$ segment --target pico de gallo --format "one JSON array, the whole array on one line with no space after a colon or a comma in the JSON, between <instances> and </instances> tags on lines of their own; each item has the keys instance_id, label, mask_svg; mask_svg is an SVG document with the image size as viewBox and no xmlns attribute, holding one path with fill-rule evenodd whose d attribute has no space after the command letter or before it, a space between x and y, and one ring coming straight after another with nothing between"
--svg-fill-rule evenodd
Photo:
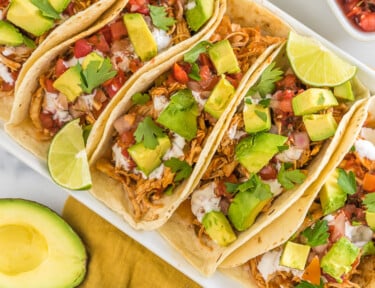
<instances>
[{"instance_id":1,"label":"pico de gallo","mask_svg":"<svg viewBox=\"0 0 375 288\"><path fill-rule=\"evenodd\" d=\"M354 26L362 31L367 32L375 32L375 0L337 0L337 1L348 19L349 19Z\"/></svg>"}]
</instances>

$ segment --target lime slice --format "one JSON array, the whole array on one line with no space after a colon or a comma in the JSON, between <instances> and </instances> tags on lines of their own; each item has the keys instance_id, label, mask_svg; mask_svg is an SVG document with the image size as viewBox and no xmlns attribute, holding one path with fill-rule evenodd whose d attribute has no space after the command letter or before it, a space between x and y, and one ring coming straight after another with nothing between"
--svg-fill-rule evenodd
<instances>
[{"instance_id":1,"label":"lime slice","mask_svg":"<svg viewBox=\"0 0 375 288\"><path fill-rule=\"evenodd\" d=\"M319 42L312 38L302 36L294 32L290 32L288 39L286 48L287 54L293 70L297 77L305 83L314 86L325 86L332 87L340 85L349 80L356 74L356 67L346 62L333 53L322 46Z\"/></svg>"},{"instance_id":2,"label":"lime slice","mask_svg":"<svg viewBox=\"0 0 375 288\"><path fill-rule=\"evenodd\" d=\"M72 190L80 190L89 189L92 184L84 141L82 128L79 124L79 118L66 124L53 138L49 150L47 163L50 174L53 180L59 185Z\"/></svg>"}]
</instances>

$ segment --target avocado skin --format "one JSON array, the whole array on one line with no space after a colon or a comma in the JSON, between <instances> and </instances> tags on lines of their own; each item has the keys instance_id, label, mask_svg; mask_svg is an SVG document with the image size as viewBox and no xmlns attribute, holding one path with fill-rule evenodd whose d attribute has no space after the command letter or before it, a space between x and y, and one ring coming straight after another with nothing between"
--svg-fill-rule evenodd
<instances>
[{"instance_id":1,"label":"avocado skin","mask_svg":"<svg viewBox=\"0 0 375 288\"><path fill-rule=\"evenodd\" d=\"M163 110L159 116L156 121L160 124L178 134L182 137L189 141L196 137L197 131L197 117L199 114L198 105L193 96L191 90L185 89L177 92L171 96L170 100L171 100L167 107Z\"/></svg>"},{"instance_id":2,"label":"avocado skin","mask_svg":"<svg viewBox=\"0 0 375 288\"><path fill-rule=\"evenodd\" d=\"M341 276L349 272L352 268L351 266L354 262L360 253L360 249L353 244L346 238L342 237L335 243L333 245L327 253L328 254L324 255L321 261L321 267L324 272L335 278L337 282L342 283Z\"/></svg>"},{"instance_id":3,"label":"avocado skin","mask_svg":"<svg viewBox=\"0 0 375 288\"><path fill-rule=\"evenodd\" d=\"M208 235L217 243L221 246L226 246L236 240L236 236L229 222L223 213L219 211L210 211L204 215L203 220L202 218L202 223Z\"/></svg>"},{"instance_id":4,"label":"avocado skin","mask_svg":"<svg viewBox=\"0 0 375 288\"><path fill-rule=\"evenodd\" d=\"M24 288L59 287L77 287L83 280L86 273L86 267L87 257L86 250L80 238L64 220L52 210L38 203L21 199L0 199L0 227L10 225L23 224L19 226L28 226L38 231L46 240L48 247L48 257L37 267L27 273L22 273L10 275L2 273L0 268L0 287Z\"/></svg>"}]
</instances>

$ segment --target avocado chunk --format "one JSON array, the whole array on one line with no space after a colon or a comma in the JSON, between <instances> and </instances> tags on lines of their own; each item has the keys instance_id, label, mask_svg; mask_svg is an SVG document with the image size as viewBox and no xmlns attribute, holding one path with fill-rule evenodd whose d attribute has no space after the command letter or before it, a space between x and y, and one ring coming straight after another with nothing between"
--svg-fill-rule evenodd
<instances>
[{"instance_id":1,"label":"avocado chunk","mask_svg":"<svg viewBox=\"0 0 375 288\"><path fill-rule=\"evenodd\" d=\"M188 7L185 13L186 19L189 27L194 31L198 31L212 16L214 8L214 0L189 0L188 5ZM189 6L193 6L193 8L189 9Z\"/></svg>"},{"instance_id":2,"label":"avocado chunk","mask_svg":"<svg viewBox=\"0 0 375 288\"><path fill-rule=\"evenodd\" d=\"M245 131L248 133L255 133L263 131L268 130L271 128L271 122L270 109L259 104L254 104L246 103L245 101L243 113L243 117L245 125Z\"/></svg>"},{"instance_id":3,"label":"avocado chunk","mask_svg":"<svg viewBox=\"0 0 375 288\"><path fill-rule=\"evenodd\" d=\"M330 250L325 254L321 260L321 267L324 272L335 278L337 282L342 283L341 276L347 273L352 270L351 266L354 262L360 253L360 249L353 244L346 238L342 237L335 243L333 245Z\"/></svg>"},{"instance_id":4,"label":"avocado chunk","mask_svg":"<svg viewBox=\"0 0 375 288\"><path fill-rule=\"evenodd\" d=\"M280 265L300 270L304 270L305 268L306 263L310 250L310 246L292 242L288 241L285 246L282 253L280 260Z\"/></svg>"},{"instance_id":5,"label":"avocado chunk","mask_svg":"<svg viewBox=\"0 0 375 288\"><path fill-rule=\"evenodd\" d=\"M226 246L236 240L236 236L229 222L223 213L219 211L210 211L203 216L202 223L207 233L211 238L214 241L221 246Z\"/></svg>"},{"instance_id":6,"label":"avocado chunk","mask_svg":"<svg viewBox=\"0 0 375 288\"><path fill-rule=\"evenodd\" d=\"M333 93L336 97L347 100L352 101L356 100L355 99L354 92L353 94L352 86L350 81L347 81L341 85L334 87L334 89Z\"/></svg>"},{"instance_id":7,"label":"avocado chunk","mask_svg":"<svg viewBox=\"0 0 375 288\"><path fill-rule=\"evenodd\" d=\"M245 191L237 193L230 205L228 211L228 217L235 228L239 231L243 231L249 228L254 222L256 218L262 210L264 206L268 204L272 197L272 193L268 184L263 183L261 190L258 188L251 191Z\"/></svg>"},{"instance_id":8,"label":"avocado chunk","mask_svg":"<svg viewBox=\"0 0 375 288\"><path fill-rule=\"evenodd\" d=\"M23 36L15 26L14 26L10 23L0 20L0 45L14 46L18 46L22 44L23 44Z\"/></svg>"},{"instance_id":9,"label":"avocado chunk","mask_svg":"<svg viewBox=\"0 0 375 288\"><path fill-rule=\"evenodd\" d=\"M218 119L227 107L235 92L235 89L227 79L222 75L222 77L216 85L213 90L204 106L204 110L216 119Z\"/></svg>"},{"instance_id":10,"label":"avocado chunk","mask_svg":"<svg viewBox=\"0 0 375 288\"><path fill-rule=\"evenodd\" d=\"M375 212L366 211L365 214L366 221L369 227L374 231L375 231Z\"/></svg>"},{"instance_id":11,"label":"avocado chunk","mask_svg":"<svg viewBox=\"0 0 375 288\"><path fill-rule=\"evenodd\" d=\"M131 42L137 55L141 58L142 61L147 61L151 59L156 56L158 51L157 44L142 15L138 13L127 13L123 16L123 20L127 30Z\"/></svg>"},{"instance_id":12,"label":"avocado chunk","mask_svg":"<svg viewBox=\"0 0 375 288\"><path fill-rule=\"evenodd\" d=\"M170 101L171 100L167 107L162 111L156 121L160 124L166 127L189 141L196 137L197 131L197 117L199 113L198 105L193 96L191 91L187 89L176 91L176 93L170 97Z\"/></svg>"},{"instance_id":13,"label":"avocado chunk","mask_svg":"<svg viewBox=\"0 0 375 288\"><path fill-rule=\"evenodd\" d=\"M0 282L2 287L26 287L30 288L49 287L76 287L84 278L86 271L86 265L87 257L84 245L78 236L62 218L46 207L34 202L20 199L0 199L0 246L2 250L0 260Z\"/></svg>"},{"instance_id":14,"label":"avocado chunk","mask_svg":"<svg viewBox=\"0 0 375 288\"><path fill-rule=\"evenodd\" d=\"M273 156L279 152L278 147L283 145L287 141L287 137L275 134L267 133L264 132L247 137L241 140L237 145L235 149L235 158L247 169L249 173L257 173L271 160Z\"/></svg>"},{"instance_id":15,"label":"avocado chunk","mask_svg":"<svg viewBox=\"0 0 375 288\"><path fill-rule=\"evenodd\" d=\"M138 169L142 171L147 176L162 163L162 158L166 152L170 149L171 145L170 139L166 136L157 138L158 144L154 149L146 148L142 142L135 144L128 148L128 152L131 157L137 165Z\"/></svg>"},{"instance_id":16,"label":"avocado chunk","mask_svg":"<svg viewBox=\"0 0 375 288\"><path fill-rule=\"evenodd\" d=\"M375 255L375 245L373 241L370 241L366 243L362 248L362 252L361 256L374 255Z\"/></svg>"},{"instance_id":17,"label":"avocado chunk","mask_svg":"<svg viewBox=\"0 0 375 288\"><path fill-rule=\"evenodd\" d=\"M95 61L100 62L100 66L98 67L99 69L104 61L104 58L102 56L95 52L92 52L90 53L84 57L82 64L81 64L83 69L86 69L90 62L94 62Z\"/></svg>"},{"instance_id":18,"label":"avocado chunk","mask_svg":"<svg viewBox=\"0 0 375 288\"><path fill-rule=\"evenodd\" d=\"M331 112L326 114L317 114L307 115L303 116L303 121L306 129L309 136L312 141L321 141L327 139L335 134L337 128L337 124Z\"/></svg>"},{"instance_id":19,"label":"avocado chunk","mask_svg":"<svg viewBox=\"0 0 375 288\"><path fill-rule=\"evenodd\" d=\"M64 11L71 1L72 0L48 0L48 1L51 5L56 11L56 12L60 13Z\"/></svg>"},{"instance_id":20,"label":"avocado chunk","mask_svg":"<svg viewBox=\"0 0 375 288\"><path fill-rule=\"evenodd\" d=\"M327 215L335 211L344 206L347 199L347 195L341 188L338 183L339 171L337 167L329 176L327 180L324 184L319 194L320 200L324 215Z\"/></svg>"},{"instance_id":21,"label":"avocado chunk","mask_svg":"<svg viewBox=\"0 0 375 288\"><path fill-rule=\"evenodd\" d=\"M299 94L292 99L292 105L294 114L298 116L310 114L326 109L330 107L338 105L338 103L332 92L328 89L314 88L310 88Z\"/></svg>"},{"instance_id":22,"label":"avocado chunk","mask_svg":"<svg viewBox=\"0 0 375 288\"><path fill-rule=\"evenodd\" d=\"M53 86L56 89L65 95L70 102L73 102L82 92L83 91L81 85L82 81L80 73L81 69L82 68L78 65L71 67L67 70L54 81Z\"/></svg>"},{"instance_id":23,"label":"avocado chunk","mask_svg":"<svg viewBox=\"0 0 375 288\"><path fill-rule=\"evenodd\" d=\"M216 70L218 75L226 73L232 74L240 72L241 70L229 40L225 39L227 40L222 40L212 45L208 50L208 54Z\"/></svg>"},{"instance_id":24,"label":"avocado chunk","mask_svg":"<svg viewBox=\"0 0 375 288\"><path fill-rule=\"evenodd\" d=\"M42 16L41 11L35 6L34 6L30 0L14 0L10 3L7 15L7 20L11 22L15 25L36 36L40 36L42 35L53 27L54 23L53 19L47 18Z\"/></svg>"}]
</instances>

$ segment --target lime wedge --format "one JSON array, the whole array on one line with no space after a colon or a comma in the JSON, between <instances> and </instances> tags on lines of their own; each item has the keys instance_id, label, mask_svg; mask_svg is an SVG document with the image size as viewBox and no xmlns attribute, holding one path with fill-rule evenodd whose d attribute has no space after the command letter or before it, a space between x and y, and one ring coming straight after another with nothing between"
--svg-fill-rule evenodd
<instances>
[{"instance_id":1,"label":"lime wedge","mask_svg":"<svg viewBox=\"0 0 375 288\"><path fill-rule=\"evenodd\" d=\"M50 174L53 180L59 185L72 190L80 190L89 189L92 185L88 162L85 147L82 128L79 124L79 119L75 119L64 126L53 138L49 149L47 163Z\"/></svg>"},{"instance_id":2,"label":"lime wedge","mask_svg":"<svg viewBox=\"0 0 375 288\"><path fill-rule=\"evenodd\" d=\"M324 86L332 87L340 85L349 80L356 74L356 67L346 62L324 47L315 39L308 37L302 36L294 32L290 32L289 35L286 48L287 54L293 70L297 77L305 83L310 85L323 87Z\"/></svg>"}]
</instances>

